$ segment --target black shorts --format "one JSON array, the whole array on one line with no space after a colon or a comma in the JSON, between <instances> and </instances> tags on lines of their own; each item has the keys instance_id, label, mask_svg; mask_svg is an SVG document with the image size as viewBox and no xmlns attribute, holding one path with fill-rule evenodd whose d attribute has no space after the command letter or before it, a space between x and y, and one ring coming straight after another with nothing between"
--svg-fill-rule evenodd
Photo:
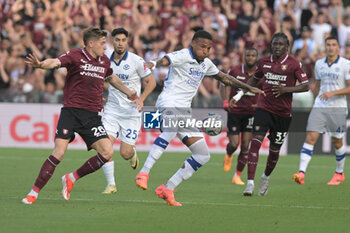
<instances>
[{"instance_id":1,"label":"black shorts","mask_svg":"<svg viewBox=\"0 0 350 233\"><path fill-rule=\"evenodd\" d=\"M55 138L70 139L70 142L74 140L75 136L75 132L79 134L83 139L87 145L87 149L90 150L93 143L103 138L108 138L107 133L102 123L101 118L98 112L93 112L86 110L77 108L67 107L62 107L61 111L57 126Z\"/></svg>"},{"instance_id":2,"label":"black shorts","mask_svg":"<svg viewBox=\"0 0 350 233\"><path fill-rule=\"evenodd\" d=\"M236 114L228 113L227 120L227 134L230 135L237 135L241 132L251 132L252 130L253 123L254 119L254 116L249 114Z\"/></svg>"},{"instance_id":3,"label":"black shorts","mask_svg":"<svg viewBox=\"0 0 350 233\"><path fill-rule=\"evenodd\" d=\"M256 136L257 135L265 136L268 130L269 130L269 135L268 137L270 141L270 144L274 145L276 147L281 147L287 134L291 121L292 117L284 117L274 114L263 109L257 108L254 115L253 132Z\"/></svg>"}]
</instances>

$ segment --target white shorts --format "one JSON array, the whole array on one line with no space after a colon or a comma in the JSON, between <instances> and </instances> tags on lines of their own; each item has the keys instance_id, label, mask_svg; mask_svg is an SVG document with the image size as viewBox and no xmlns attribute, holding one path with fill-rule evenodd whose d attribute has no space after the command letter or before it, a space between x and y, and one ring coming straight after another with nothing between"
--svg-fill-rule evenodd
<instances>
[{"instance_id":1,"label":"white shorts","mask_svg":"<svg viewBox=\"0 0 350 233\"><path fill-rule=\"evenodd\" d=\"M106 113L105 113L102 119L102 122L108 134L116 138L120 137L121 141L131 145L135 145L141 126L141 117L122 117Z\"/></svg>"},{"instance_id":2,"label":"white shorts","mask_svg":"<svg viewBox=\"0 0 350 233\"><path fill-rule=\"evenodd\" d=\"M307 131L312 131L322 133L322 134L326 132L332 137L340 139L344 137L346 127L347 109L343 108L313 108L310 113L308 120L307 127Z\"/></svg>"}]
</instances>

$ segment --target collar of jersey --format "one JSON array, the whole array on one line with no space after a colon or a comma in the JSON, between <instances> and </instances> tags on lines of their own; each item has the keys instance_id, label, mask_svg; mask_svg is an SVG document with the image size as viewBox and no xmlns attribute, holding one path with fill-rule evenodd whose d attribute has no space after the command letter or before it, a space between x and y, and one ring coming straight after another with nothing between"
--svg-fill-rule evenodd
<instances>
[{"instance_id":1,"label":"collar of jersey","mask_svg":"<svg viewBox=\"0 0 350 233\"><path fill-rule=\"evenodd\" d=\"M128 51L127 49L124 55L119 61L118 64L114 59L114 55L115 53L114 50L110 57L110 61L112 61L118 66L119 66L122 60L126 60L128 56Z\"/></svg>"},{"instance_id":2,"label":"collar of jersey","mask_svg":"<svg viewBox=\"0 0 350 233\"><path fill-rule=\"evenodd\" d=\"M329 67L330 67L334 64L338 63L339 59L340 59L340 55L339 54L337 58L333 63L329 64L328 63L328 57L325 58L325 62L328 66Z\"/></svg>"},{"instance_id":3,"label":"collar of jersey","mask_svg":"<svg viewBox=\"0 0 350 233\"><path fill-rule=\"evenodd\" d=\"M191 56L195 61L196 59L193 52L193 48L191 45L188 49Z\"/></svg>"},{"instance_id":4,"label":"collar of jersey","mask_svg":"<svg viewBox=\"0 0 350 233\"><path fill-rule=\"evenodd\" d=\"M85 56L89 61L94 60L102 62L101 61L101 56L99 56L95 58L93 58L93 56L87 51L85 47L82 49L82 51Z\"/></svg>"},{"instance_id":5,"label":"collar of jersey","mask_svg":"<svg viewBox=\"0 0 350 233\"><path fill-rule=\"evenodd\" d=\"M288 54L287 52L284 56L283 56L278 60L276 61L279 62L281 64L283 64L287 59L289 55ZM271 55L270 60L271 62L275 62L273 56L274 55Z\"/></svg>"}]
</instances>

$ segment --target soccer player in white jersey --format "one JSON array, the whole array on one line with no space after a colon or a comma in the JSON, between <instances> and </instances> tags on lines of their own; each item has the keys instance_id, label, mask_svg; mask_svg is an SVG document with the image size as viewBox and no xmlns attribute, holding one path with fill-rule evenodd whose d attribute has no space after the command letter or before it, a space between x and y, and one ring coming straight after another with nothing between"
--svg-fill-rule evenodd
<instances>
[{"instance_id":1,"label":"soccer player in white jersey","mask_svg":"<svg viewBox=\"0 0 350 233\"><path fill-rule=\"evenodd\" d=\"M265 94L260 89L254 88L242 82L227 74L221 73L208 57L210 48L212 47L212 38L209 32L201 30L195 33L192 39L191 47L180 50L169 54L157 61L147 62L146 65L150 68L162 66L170 66L169 71L164 83L164 87L157 100L156 107L165 109L174 108L190 108L193 97L196 95L198 88L204 76L211 76L227 85L239 87L257 94ZM178 127L175 131L163 131L160 136L156 138L143 167L135 179L137 186L145 190L147 189L147 183L149 178L148 174L155 163L160 157L168 145L176 135L188 147L192 154L184 163L180 169L164 184L160 185L155 192L158 196L166 201L168 205L177 206L181 206L181 204L175 200L173 190L183 181L188 179L203 165L209 161L210 157L209 150L201 132L196 128L182 128Z\"/></svg>"},{"instance_id":2,"label":"soccer player in white jersey","mask_svg":"<svg viewBox=\"0 0 350 233\"><path fill-rule=\"evenodd\" d=\"M114 73L122 80L123 84L130 89L135 90L140 98L133 102L129 100L125 94L110 85L109 88L108 100L105 107L104 115L102 120L112 144L118 136L121 138L120 153L123 158L130 161L130 165L134 169L138 168L139 160L136 153L135 146L141 125L141 112L143 108L143 102L157 85L150 69L146 68L144 59L133 53L127 50L128 38L128 31L123 28L117 28L112 31L112 35L114 51L110 56L111 66ZM112 157L108 162L103 165L103 169L107 182L107 186L103 193L106 194L114 193L117 191L114 174L114 162ZM141 82L144 81L144 90L141 95Z\"/></svg>"},{"instance_id":3,"label":"soccer player in white jersey","mask_svg":"<svg viewBox=\"0 0 350 233\"><path fill-rule=\"evenodd\" d=\"M332 143L335 149L336 161L336 170L332 178L327 185L338 185L345 180L344 172L345 154L346 150L343 144L343 139L346 127L347 105L346 95L350 93L350 61L344 58L339 55L340 47L337 38L333 37L328 37L325 41L327 58L320 59L316 62L315 67L316 84L319 89L313 108L309 116L307 127L307 132L306 139L301 150L299 172L293 175L293 180L299 184L304 184L305 173L312 156L314 146L320 134L328 132L332 139Z\"/></svg>"}]
</instances>

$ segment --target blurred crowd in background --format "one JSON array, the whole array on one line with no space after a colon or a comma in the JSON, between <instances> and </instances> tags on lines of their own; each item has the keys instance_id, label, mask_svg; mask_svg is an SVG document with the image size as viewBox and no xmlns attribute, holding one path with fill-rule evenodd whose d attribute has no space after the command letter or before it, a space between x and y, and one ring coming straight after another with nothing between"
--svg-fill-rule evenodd
<instances>
[{"instance_id":1,"label":"blurred crowd in background","mask_svg":"<svg viewBox=\"0 0 350 233\"><path fill-rule=\"evenodd\" d=\"M310 79L310 92L295 96L294 106L307 108L312 105L314 96L314 65L316 60L325 57L324 39L330 35L336 35L339 39L342 55L350 60L350 7L341 0L257 0L253 1L241 0L84 0L0 0L0 102L33 103L61 103L64 80L66 72L64 68L52 70L31 69L24 61L28 53L34 53L41 59L57 57L73 48L83 47L82 32L88 26L98 26L110 32L115 28L123 27L130 32L129 50L143 57L147 61L160 58L167 53L188 47L195 31L199 29L205 29L213 35L213 47L209 58L224 72L243 62L244 49L248 47L256 47L260 57L270 55L270 43L273 33L284 32L290 40L290 53L300 60ZM215 80L206 76L193 103L193 107L221 107L220 84ZM153 105L162 88L167 71L166 67L154 70L157 88L144 105ZM110 54L113 48L109 37L106 54Z\"/></svg>"}]
</instances>

